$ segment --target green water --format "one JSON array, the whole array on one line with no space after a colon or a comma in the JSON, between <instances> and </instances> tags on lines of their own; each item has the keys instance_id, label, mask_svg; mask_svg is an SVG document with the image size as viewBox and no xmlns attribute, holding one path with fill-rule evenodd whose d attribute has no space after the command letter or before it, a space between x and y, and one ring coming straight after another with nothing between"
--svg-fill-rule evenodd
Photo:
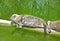
<instances>
[{"instance_id":1,"label":"green water","mask_svg":"<svg viewBox=\"0 0 60 41\"><path fill-rule=\"evenodd\" d=\"M46 21L51 20L60 20L60 13L59 15L60 11L60 0L0 0L0 19L5 19L10 20L10 16L15 13L20 14L28 14L42 18ZM19 29L15 30L15 27L9 26L1 26L0 24L0 41L59 41L60 39L60 35L53 34L47 35L49 36L44 36L44 33L40 32L33 31L24 29Z\"/></svg>"},{"instance_id":2,"label":"green water","mask_svg":"<svg viewBox=\"0 0 60 41\"><path fill-rule=\"evenodd\" d=\"M4 26L0 25L0 41L60 41L60 35L56 34L52 34L45 36L43 32L38 32L33 30L29 30L22 28L24 29L15 29L15 27L8 26Z\"/></svg>"}]
</instances>

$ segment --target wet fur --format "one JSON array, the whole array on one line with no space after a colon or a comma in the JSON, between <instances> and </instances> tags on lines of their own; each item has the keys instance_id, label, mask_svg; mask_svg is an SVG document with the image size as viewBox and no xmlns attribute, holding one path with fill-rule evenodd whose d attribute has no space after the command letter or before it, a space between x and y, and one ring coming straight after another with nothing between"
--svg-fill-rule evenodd
<instances>
[{"instance_id":1,"label":"wet fur","mask_svg":"<svg viewBox=\"0 0 60 41\"><path fill-rule=\"evenodd\" d=\"M51 28L56 31L60 32L60 21L52 21L51 24Z\"/></svg>"},{"instance_id":2,"label":"wet fur","mask_svg":"<svg viewBox=\"0 0 60 41\"><path fill-rule=\"evenodd\" d=\"M36 17L35 18L40 20L38 22L40 26L41 27L31 26L26 26L26 27L37 28L44 28L44 32L46 35L46 26L47 26L45 21L43 19ZM15 15L17 16L13 19L17 22L21 20L21 18L22 17L23 19L22 20L26 21L27 19L28 21L28 17L32 17L30 16L32 15L24 15L23 17L22 16L17 15ZM15 25L20 26L18 24ZM34 18L34 17L33 15L32 18ZM35 22L36 20L32 21ZM24 24L23 27L25 27L25 26ZM36 24L37 23L35 23L35 24Z\"/></svg>"}]
</instances>

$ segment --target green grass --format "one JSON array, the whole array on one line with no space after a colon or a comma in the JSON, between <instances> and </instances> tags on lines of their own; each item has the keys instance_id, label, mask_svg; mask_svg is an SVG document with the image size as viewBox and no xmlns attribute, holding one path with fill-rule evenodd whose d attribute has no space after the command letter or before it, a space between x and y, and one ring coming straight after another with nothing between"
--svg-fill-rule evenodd
<instances>
[{"instance_id":1,"label":"green grass","mask_svg":"<svg viewBox=\"0 0 60 41\"><path fill-rule=\"evenodd\" d=\"M43 18L45 21L48 21L48 20L60 20L60 0L0 0L0 19L7 19L7 20L10 20L10 17L12 14L17 13L17 14L30 14L30 15L37 16L37 17ZM57 34L51 34L46 36L44 34L43 32L37 32L37 31L33 31L33 30L27 30L27 29L16 29L16 27L12 27L12 26L4 26L4 25L2 26L0 25L0 41L59 41L60 40L60 35ZM16 30L15 29L16 29Z\"/></svg>"},{"instance_id":2,"label":"green grass","mask_svg":"<svg viewBox=\"0 0 60 41\"><path fill-rule=\"evenodd\" d=\"M52 20L59 20L60 18L60 8L59 10L60 6L60 0L3 0L5 1L1 0L0 1L0 18L5 19L11 20L9 19L11 15L15 13L20 14L28 14L32 15L43 18L45 21Z\"/></svg>"}]
</instances>

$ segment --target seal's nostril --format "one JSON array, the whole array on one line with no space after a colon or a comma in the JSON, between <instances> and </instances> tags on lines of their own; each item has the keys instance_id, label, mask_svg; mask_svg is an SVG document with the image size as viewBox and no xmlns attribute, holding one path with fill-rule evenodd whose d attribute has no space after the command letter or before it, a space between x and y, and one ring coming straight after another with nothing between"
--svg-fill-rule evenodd
<instances>
[{"instance_id":1,"label":"seal's nostril","mask_svg":"<svg viewBox=\"0 0 60 41\"><path fill-rule=\"evenodd\" d=\"M51 33L51 31L48 32Z\"/></svg>"}]
</instances>

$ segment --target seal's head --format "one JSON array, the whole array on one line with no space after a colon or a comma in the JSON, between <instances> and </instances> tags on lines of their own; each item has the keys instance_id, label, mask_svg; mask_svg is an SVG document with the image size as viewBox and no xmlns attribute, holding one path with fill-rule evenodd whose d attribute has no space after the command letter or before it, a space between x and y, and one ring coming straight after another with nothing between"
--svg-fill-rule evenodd
<instances>
[{"instance_id":1,"label":"seal's head","mask_svg":"<svg viewBox=\"0 0 60 41\"><path fill-rule=\"evenodd\" d=\"M12 20L15 19L18 14L13 14L10 19Z\"/></svg>"},{"instance_id":2,"label":"seal's head","mask_svg":"<svg viewBox=\"0 0 60 41\"><path fill-rule=\"evenodd\" d=\"M21 20L21 16L17 14L13 14L10 19L11 19L11 24L16 24Z\"/></svg>"},{"instance_id":3,"label":"seal's head","mask_svg":"<svg viewBox=\"0 0 60 41\"><path fill-rule=\"evenodd\" d=\"M46 32L49 33L51 33L51 21L48 21L47 24Z\"/></svg>"}]
</instances>

